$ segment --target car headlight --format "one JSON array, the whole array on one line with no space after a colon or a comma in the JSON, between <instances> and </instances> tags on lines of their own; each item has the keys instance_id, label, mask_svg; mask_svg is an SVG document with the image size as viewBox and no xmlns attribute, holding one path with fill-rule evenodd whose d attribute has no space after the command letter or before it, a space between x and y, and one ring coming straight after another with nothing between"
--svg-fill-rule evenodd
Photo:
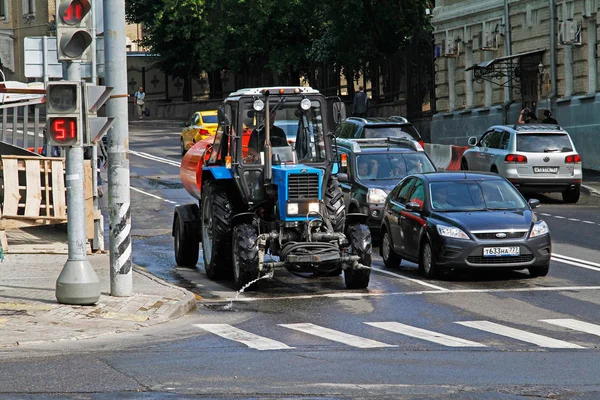
<instances>
[{"instance_id":1,"label":"car headlight","mask_svg":"<svg viewBox=\"0 0 600 400\"><path fill-rule=\"evenodd\" d=\"M386 199L387 195L387 194L384 190L377 188L370 188L368 191L367 198L367 202L370 203L384 203Z\"/></svg>"},{"instance_id":2,"label":"car headlight","mask_svg":"<svg viewBox=\"0 0 600 400\"><path fill-rule=\"evenodd\" d=\"M287 214L290 215L297 215L299 211L298 204L299 203L288 203L287 206Z\"/></svg>"},{"instance_id":3,"label":"car headlight","mask_svg":"<svg viewBox=\"0 0 600 400\"><path fill-rule=\"evenodd\" d=\"M469 237L465 232L458 228L454 227L447 226L441 225L437 225L437 230L440 236L451 237L449 238L469 239Z\"/></svg>"},{"instance_id":4,"label":"car headlight","mask_svg":"<svg viewBox=\"0 0 600 400\"><path fill-rule=\"evenodd\" d=\"M549 232L549 228L545 222L541 220L539 222L535 223L531 231L530 236L531 238L536 237L550 233Z\"/></svg>"}]
</instances>

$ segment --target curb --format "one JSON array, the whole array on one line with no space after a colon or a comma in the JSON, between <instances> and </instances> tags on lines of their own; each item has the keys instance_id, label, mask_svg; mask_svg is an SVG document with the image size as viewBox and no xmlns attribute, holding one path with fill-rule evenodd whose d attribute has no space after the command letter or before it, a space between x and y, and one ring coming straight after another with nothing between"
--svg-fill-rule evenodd
<instances>
[{"instance_id":1,"label":"curb","mask_svg":"<svg viewBox=\"0 0 600 400\"><path fill-rule=\"evenodd\" d=\"M180 300L168 310L158 318L154 320L163 322L172 319L178 318L197 308L196 296L191 292L185 289L170 283L153 275L140 266L133 264L133 270L151 280L165 286L183 293L183 299Z\"/></svg>"},{"instance_id":2,"label":"curb","mask_svg":"<svg viewBox=\"0 0 600 400\"><path fill-rule=\"evenodd\" d=\"M595 197L600 197L600 191L597 190L593 188L582 184L581 187L581 188L585 193Z\"/></svg>"}]
</instances>

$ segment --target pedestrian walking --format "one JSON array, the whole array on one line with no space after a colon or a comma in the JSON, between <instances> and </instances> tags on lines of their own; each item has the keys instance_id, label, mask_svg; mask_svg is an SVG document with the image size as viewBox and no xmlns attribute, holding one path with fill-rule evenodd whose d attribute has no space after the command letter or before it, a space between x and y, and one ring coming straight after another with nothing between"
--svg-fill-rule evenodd
<instances>
[{"instance_id":1,"label":"pedestrian walking","mask_svg":"<svg viewBox=\"0 0 600 400\"><path fill-rule=\"evenodd\" d=\"M140 87L138 91L134 94L134 104L136 107L138 115L140 120L142 119L145 113L146 108L145 101L145 97L146 95L143 87Z\"/></svg>"},{"instance_id":2,"label":"pedestrian walking","mask_svg":"<svg viewBox=\"0 0 600 400\"><path fill-rule=\"evenodd\" d=\"M551 124L558 125L558 121L554 118L553 119L552 112L549 110L545 110L544 113L544 117L545 117L542 121L542 123L547 124Z\"/></svg>"},{"instance_id":3,"label":"pedestrian walking","mask_svg":"<svg viewBox=\"0 0 600 400\"><path fill-rule=\"evenodd\" d=\"M355 93L353 102L352 115L356 117L361 117L363 118L367 116L368 97L364 90L363 86L359 86L359 92Z\"/></svg>"}]
</instances>

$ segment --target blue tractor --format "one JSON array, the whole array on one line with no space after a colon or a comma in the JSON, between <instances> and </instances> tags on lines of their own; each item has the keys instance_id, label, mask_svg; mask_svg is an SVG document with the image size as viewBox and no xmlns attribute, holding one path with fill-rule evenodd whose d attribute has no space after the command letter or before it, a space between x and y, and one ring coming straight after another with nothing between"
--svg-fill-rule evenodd
<instances>
[{"instance_id":1,"label":"blue tractor","mask_svg":"<svg viewBox=\"0 0 600 400\"><path fill-rule=\"evenodd\" d=\"M257 289L259 277L272 277L275 269L284 268L295 274L343 275L348 289L366 289L370 278L372 245L370 232L365 224L367 215L346 213L341 189L334 173L338 166L335 138L328 130L327 98L310 87L272 87L240 90L229 95L218 109L219 128L211 144L198 142L184 157L181 169L182 180L188 192L198 199L198 203L176 206L173 225L175 256L179 266L195 267L198 260L199 243L202 243L205 271L210 279L233 278L237 288ZM338 123L345 114L342 102L332 103L333 119Z\"/></svg>"}]
</instances>

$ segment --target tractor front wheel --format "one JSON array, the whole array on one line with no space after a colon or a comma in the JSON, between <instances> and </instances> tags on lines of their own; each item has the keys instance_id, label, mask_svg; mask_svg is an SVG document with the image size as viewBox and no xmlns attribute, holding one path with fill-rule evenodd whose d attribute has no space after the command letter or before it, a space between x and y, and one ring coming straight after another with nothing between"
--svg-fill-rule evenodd
<instances>
[{"instance_id":1,"label":"tractor front wheel","mask_svg":"<svg viewBox=\"0 0 600 400\"><path fill-rule=\"evenodd\" d=\"M367 226L363 224L353 224L348 227L347 232L349 243L352 249L351 254L360 256L358 262L367 267L371 267L372 243L371 234ZM346 287L349 289L363 289L367 287L369 283L371 270L369 269L348 268L344 270L344 276Z\"/></svg>"},{"instance_id":2,"label":"tractor front wheel","mask_svg":"<svg viewBox=\"0 0 600 400\"><path fill-rule=\"evenodd\" d=\"M226 190L213 182L209 182L203 187L201 212L202 216L202 243L203 249L204 267L208 278L212 280L225 279L230 277L232 272L231 255L231 238L232 230L231 223L234 212L234 206Z\"/></svg>"},{"instance_id":3,"label":"tractor front wheel","mask_svg":"<svg viewBox=\"0 0 600 400\"><path fill-rule=\"evenodd\" d=\"M258 235L257 230L253 225L245 224L241 224L233 228L232 251L233 269L235 285L238 290L255 280L259 277L259 268L258 245L257 239ZM244 290L255 290L259 286L257 281Z\"/></svg>"}]
</instances>

